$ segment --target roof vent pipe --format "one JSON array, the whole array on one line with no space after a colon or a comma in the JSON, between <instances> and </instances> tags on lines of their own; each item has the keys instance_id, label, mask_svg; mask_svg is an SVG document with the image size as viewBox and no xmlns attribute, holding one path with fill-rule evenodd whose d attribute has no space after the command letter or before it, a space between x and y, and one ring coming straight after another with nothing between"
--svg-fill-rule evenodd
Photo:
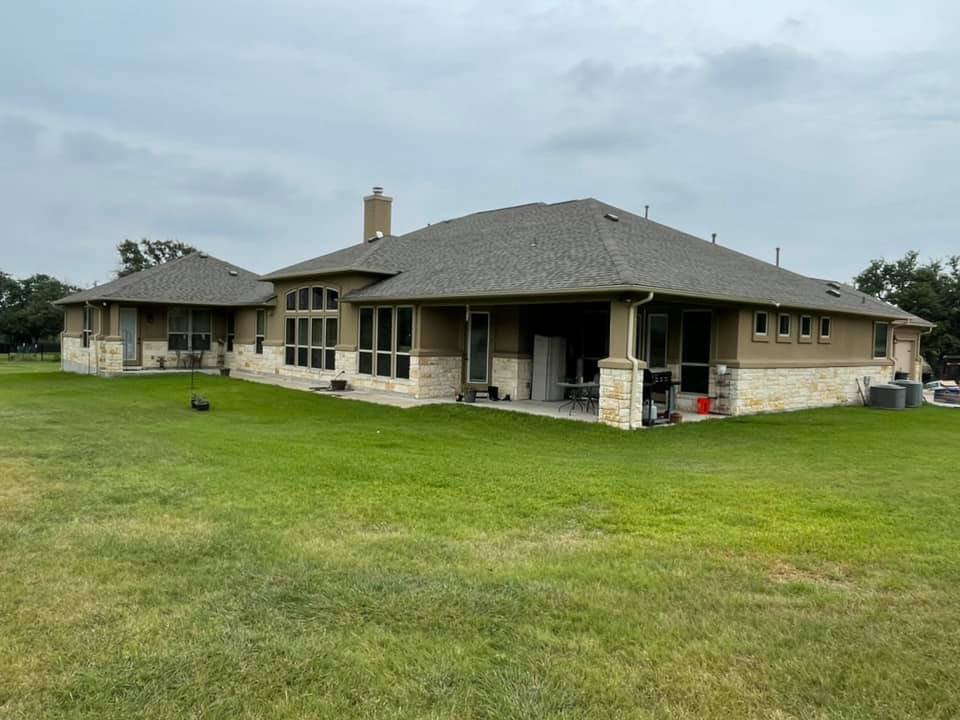
<instances>
[{"instance_id":1,"label":"roof vent pipe","mask_svg":"<svg viewBox=\"0 0 960 720\"><path fill-rule=\"evenodd\" d=\"M717 233L713 231L712 236L712 244L716 244Z\"/></svg>"},{"instance_id":2,"label":"roof vent pipe","mask_svg":"<svg viewBox=\"0 0 960 720\"><path fill-rule=\"evenodd\" d=\"M644 219L648 219L649 217L649 205L645 205L644 208Z\"/></svg>"},{"instance_id":3,"label":"roof vent pipe","mask_svg":"<svg viewBox=\"0 0 960 720\"><path fill-rule=\"evenodd\" d=\"M780 261L781 249L780 247L776 247L776 267L780 267Z\"/></svg>"}]
</instances>

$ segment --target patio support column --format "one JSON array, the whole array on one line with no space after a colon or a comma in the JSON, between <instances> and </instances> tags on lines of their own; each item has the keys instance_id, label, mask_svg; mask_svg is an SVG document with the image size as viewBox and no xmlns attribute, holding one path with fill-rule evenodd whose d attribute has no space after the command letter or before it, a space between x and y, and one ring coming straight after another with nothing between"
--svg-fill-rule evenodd
<instances>
[{"instance_id":1,"label":"patio support column","mask_svg":"<svg viewBox=\"0 0 960 720\"><path fill-rule=\"evenodd\" d=\"M599 362L600 373L599 418L600 422L621 429L631 429L642 427L642 373L645 363L640 363L636 381L638 385L634 392L633 383L633 364L627 356L630 333L630 304L615 300L611 301L610 314L609 356ZM630 412L631 398L633 398L633 408L632 417Z\"/></svg>"}]
</instances>

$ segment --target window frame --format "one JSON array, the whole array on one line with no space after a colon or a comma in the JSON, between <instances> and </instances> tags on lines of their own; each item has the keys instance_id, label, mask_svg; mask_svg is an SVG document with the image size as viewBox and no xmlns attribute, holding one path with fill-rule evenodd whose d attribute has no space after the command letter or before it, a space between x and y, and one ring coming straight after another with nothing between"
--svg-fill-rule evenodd
<instances>
[{"instance_id":1,"label":"window frame","mask_svg":"<svg viewBox=\"0 0 960 720\"><path fill-rule=\"evenodd\" d=\"M225 323L226 327L225 338L225 352L234 352L236 329L236 316L234 311L228 311L226 314Z\"/></svg>"},{"instance_id":2,"label":"window frame","mask_svg":"<svg viewBox=\"0 0 960 720\"><path fill-rule=\"evenodd\" d=\"M358 310L357 337L357 374L378 378L409 380L409 361L407 361L405 372L398 373L397 358L410 358L413 349L416 324L416 309L414 305L406 304L402 305L381 305L361 306ZM403 352L398 349L399 310L409 309L411 314L410 318L411 332L409 351ZM388 312L390 317L389 337L389 349L381 348L381 326L380 319ZM364 346L362 338L364 313L369 313L371 327L369 347ZM389 356L389 375L378 372L380 361L383 356ZM369 364L369 372L363 369L365 359Z\"/></svg>"},{"instance_id":3,"label":"window frame","mask_svg":"<svg viewBox=\"0 0 960 720\"><path fill-rule=\"evenodd\" d=\"M792 332L793 334L793 317L792 313L786 312L778 312L776 316L777 322L776 341L782 343L789 343L793 341ZM787 329L786 327L786 332L783 332L783 320L786 319Z\"/></svg>"},{"instance_id":4,"label":"window frame","mask_svg":"<svg viewBox=\"0 0 960 720\"><path fill-rule=\"evenodd\" d=\"M833 325L831 316L819 316L818 321L818 333L817 335L819 343L828 344L832 342L832 335ZM823 334L823 327L824 321L826 321L828 330L827 334Z\"/></svg>"},{"instance_id":5,"label":"window frame","mask_svg":"<svg viewBox=\"0 0 960 720\"><path fill-rule=\"evenodd\" d=\"M873 324L873 333L872 338L873 342L872 353L873 360L885 360L890 358L891 323L887 321L875 321ZM884 329L884 346L882 355L877 355L877 349L878 331L882 326Z\"/></svg>"},{"instance_id":6,"label":"window frame","mask_svg":"<svg viewBox=\"0 0 960 720\"><path fill-rule=\"evenodd\" d=\"M212 350L212 341L214 321L212 309L202 307L174 306L167 309L167 340L168 350L175 352L208 352ZM171 321L173 317L182 312L186 318L186 329L182 331L171 331ZM171 347L170 336L185 336L185 347L177 348ZM195 326L195 315L203 313L207 318L206 328L201 330ZM197 347L193 338L198 335L205 338L205 347Z\"/></svg>"},{"instance_id":7,"label":"window frame","mask_svg":"<svg viewBox=\"0 0 960 720\"><path fill-rule=\"evenodd\" d=\"M82 343L82 347L86 348L90 348L93 331L93 307L86 304L83 308L83 325L81 335Z\"/></svg>"},{"instance_id":8,"label":"window frame","mask_svg":"<svg viewBox=\"0 0 960 720\"><path fill-rule=\"evenodd\" d=\"M293 312L297 311L298 307L297 308L298 289L292 289L285 294L286 299L285 312Z\"/></svg>"},{"instance_id":9,"label":"window frame","mask_svg":"<svg viewBox=\"0 0 960 720\"><path fill-rule=\"evenodd\" d=\"M257 310L256 313L255 338L255 354L263 355L263 347L266 331L266 310Z\"/></svg>"},{"instance_id":10,"label":"window frame","mask_svg":"<svg viewBox=\"0 0 960 720\"><path fill-rule=\"evenodd\" d=\"M358 309L358 341L357 345L358 351L358 359L357 370L358 374L374 376L374 368L376 341L376 314L374 306L363 306ZM370 314L370 344L368 348L363 345L363 325L365 312ZM363 370L363 356L369 356L370 368L368 372Z\"/></svg>"},{"instance_id":11,"label":"window frame","mask_svg":"<svg viewBox=\"0 0 960 720\"><path fill-rule=\"evenodd\" d=\"M813 316L808 314L802 314L799 316L798 329L798 342L807 343L812 342L813 336L812 329L813 331ZM804 320L808 322L808 331L805 335L803 331Z\"/></svg>"},{"instance_id":12,"label":"window frame","mask_svg":"<svg viewBox=\"0 0 960 720\"><path fill-rule=\"evenodd\" d=\"M753 316L752 337L754 341L763 342L767 342L769 339L769 327L770 315L769 311L763 310L755 310ZM757 330L758 320L762 315L764 319L764 329L762 333Z\"/></svg>"},{"instance_id":13,"label":"window frame","mask_svg":"<svg viewBox=\"0 0 960 720\"><path fill-rule=\"evenodd\" d=\"M327 303L328 291L333 291L339 296L339 287L329 286L321 284L306 284L292 289L286 293L287 301L287 309L284 316L284 365L315 371L332 371L336 368L335 347L327 342L328 326L332 320L335 325L337 337L339 337L339 308L329 308ZM293 343L290 342L289 321L294 320ZM315 326L319 323L319 342L314 341ZM316 357L320 362L314 362L316 350L320 354Z\"/></svg>"}]
</instances>

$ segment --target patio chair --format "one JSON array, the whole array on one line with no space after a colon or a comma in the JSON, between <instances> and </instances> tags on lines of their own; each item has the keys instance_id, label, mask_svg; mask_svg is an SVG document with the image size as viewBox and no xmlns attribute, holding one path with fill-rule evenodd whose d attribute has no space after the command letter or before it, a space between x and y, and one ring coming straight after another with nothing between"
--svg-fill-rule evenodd
<instances>
[{"instance_id":1,"label":"patio chair","mask_svg":"<svg viewBox=\"0 0 960 720\"><path fill-rule=\"evenodd\" d=\"M594 376L592 381L594 385L587 389L586 401L587 400L586 408L587 412L591 412L598 413L599 409L600 389L600 377L598 371Z\"/></svg>"}]
</instances>

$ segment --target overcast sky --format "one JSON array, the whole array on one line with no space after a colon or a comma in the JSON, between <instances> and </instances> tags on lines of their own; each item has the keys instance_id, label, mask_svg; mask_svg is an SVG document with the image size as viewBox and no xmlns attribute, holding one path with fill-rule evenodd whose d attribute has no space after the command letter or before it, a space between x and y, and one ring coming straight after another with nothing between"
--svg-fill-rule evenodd
<instances>
[{"instance_id":1,"label":"overcast sky","mask_svg":"<svg viewBox=\"0 0 960 720\"><path fill-rule=\"evenodd\" d=\"M117 2L6 2L0 28L0 269L18 276L44 271L83 286L110 279L117 265L115 245L125 238L179 239L260 273L361 240L361 196L378 183L394 198L394 233L485 208L592 196L636 213L649 203L653 219L768 260L782 245L785 266L811 275L848 279L874 257L897 257L914 247L926 257L960 253L960 42L960 13L956 0L756 1L564 2L312 2L308 0Z\"/></svg>"}]
</instances>

